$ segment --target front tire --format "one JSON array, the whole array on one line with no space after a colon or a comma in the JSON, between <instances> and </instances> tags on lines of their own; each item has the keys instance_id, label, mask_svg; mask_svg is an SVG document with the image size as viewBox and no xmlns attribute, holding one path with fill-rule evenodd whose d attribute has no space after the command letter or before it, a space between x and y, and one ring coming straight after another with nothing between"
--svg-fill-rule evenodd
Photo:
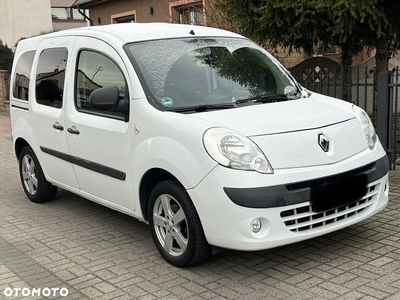
<instances>
[{"instance_id":1,"label":"front tire","mask_svg":"<svg viewBox=\"0 0 400 300\"><path fill-rule=\"evenodd\" d=\"M57 187L48 182L45 178L43 171L37 158L35 154L32 149L28 145L22 149L19 159L19 169L21 182L26 195L32 202L39 203L51 200L56 196L57 191Z\"/></svg>"},{"instance_id":2,"label":"front tire","mask_svg":"<svg viewBox=\"0 0 400 300\"><path fill-rule=\"evenodd\" d=\"M153 240L158 250L165 260L171 264L178 267L183 267L196 264L210 256L211 252L211 247L207 242L196 210L189 196L186 191L179 183L174 180L167 180L158 184L151 193L148 212L150 228Z\"/></svg>"}]
</instances>

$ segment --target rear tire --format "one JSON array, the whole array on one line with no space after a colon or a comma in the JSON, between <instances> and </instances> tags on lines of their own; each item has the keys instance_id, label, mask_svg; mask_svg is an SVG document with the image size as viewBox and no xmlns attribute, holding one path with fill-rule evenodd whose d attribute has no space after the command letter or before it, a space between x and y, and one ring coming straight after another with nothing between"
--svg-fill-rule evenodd
<instances>
[{"instance_id":1,"label":"rear tire","mask_svg":"<svg viewBox=\"0 0 400 300\"><path fill-rule=\"evenodd\" d=\"M184 267L198 263L211 255L211 247L207 242L204 233L198 214L189 196L184 188L176 180L167 180L158 184L151 193L150 198L148 214L151 232L153 240L158 250L165 260L171 264L178 267Z\"/></svg>"},{"instance_id":2,"label":"rear tire","mask_svg":"<svg viewBox=\"0 0 400 300\"><path fill-rule=\"evenodd\" d=\"M26 195L32 202L39 203L52 200L56 196L58 188L50 183L46 180L42 169L38 160L35 154L32 149L28 145L22 149L19 159L19 169L21 182Z\"/></svg>"}]
</instances>

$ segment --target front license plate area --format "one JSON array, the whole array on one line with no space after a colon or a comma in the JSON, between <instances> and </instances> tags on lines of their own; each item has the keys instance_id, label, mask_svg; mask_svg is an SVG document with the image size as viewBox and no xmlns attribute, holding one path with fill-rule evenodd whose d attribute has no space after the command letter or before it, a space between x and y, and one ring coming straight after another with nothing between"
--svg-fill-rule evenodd
<instances>
[{"instance_id":1,"label":"front license plate area","mask_svg":"<svg viewBox=\"0 0 400 300\"><path fill-rule=\"evenodd\" d=\"M350 204L357 201L361 198L366 195L367 191L367 175L360 175L354 177L348 178L337 182L324 184L311 188L310 197L312 208L314 212L320 212L332 209Z\"/></svg>"}]
</instances>

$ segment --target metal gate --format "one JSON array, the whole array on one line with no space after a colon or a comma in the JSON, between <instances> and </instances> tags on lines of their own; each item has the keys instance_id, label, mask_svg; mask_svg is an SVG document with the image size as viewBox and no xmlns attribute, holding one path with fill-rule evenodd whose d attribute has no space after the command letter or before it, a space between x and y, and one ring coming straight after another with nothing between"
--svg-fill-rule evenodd
<instances>
[{"instance_id":1,"label":"metal gate","mask_svg":"<svg viewBox=\"0 0 400 300\"><path fill-rule=\"evenodd\" d=\"M386 71L379 74L378 95L378 101L377 105L378 109L378 119L377 130L379 138L388 155L390 163L391 169L396 169L396 165L399 163L400 149L400 135L399 128L400 130L399 121L400 121L399 114L399 96L400 80L399 67L397 67L391 71Z\"/></svg>"},{"instance_id":2,"label":"metal gate","mask_svg":"<svg viewBox=\"0 0 400 300\"><path fill-rule=\"evenodd\" d=\"M375 77L375 68L370 69L366 66L362 67L355 66L351 67L348 74L345 74L339 63L325 57L316 57L305 60L289 70L298 82L307 89L314 92L348 101L361 107L369 114L375 125L376 123L376 95L377 87ZM348 83L343 79L347 77Z\"/></svg>"}]
</instances>

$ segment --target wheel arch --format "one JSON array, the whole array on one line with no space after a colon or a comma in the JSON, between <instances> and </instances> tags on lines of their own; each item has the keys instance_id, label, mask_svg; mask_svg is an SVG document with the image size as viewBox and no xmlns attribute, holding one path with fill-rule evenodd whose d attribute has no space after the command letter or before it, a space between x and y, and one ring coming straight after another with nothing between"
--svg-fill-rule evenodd
<instances>
[{"instance_id":1,"label":"wheel arch","mask_svg":"<svg viewBox=\"0 0 400 300\"><path fill-rule=\"evenodd\" d=\"M147 171L143 176L140 183L139 191L140 205L142 214L144 219L148 222L148 208L150 195L155 186L161 182L168 179L172 179L176 181L182 185L180 181L173 175L169 172L163 169L159 168L154 168Z\"/></svg>"},{"instance_id":2,"label":"wheel arch","mask_svg":"<svg viewBox=\"0 0 400 300\"><path fill-rule=\"evenodd\" d=\"M24 147L28 146L32 149L33 149L29 143L23 138L20 137L19 139L18 137L14 143L14 153L17 159L19 159L21 152Z\"/></svg>"}]
</instances>

